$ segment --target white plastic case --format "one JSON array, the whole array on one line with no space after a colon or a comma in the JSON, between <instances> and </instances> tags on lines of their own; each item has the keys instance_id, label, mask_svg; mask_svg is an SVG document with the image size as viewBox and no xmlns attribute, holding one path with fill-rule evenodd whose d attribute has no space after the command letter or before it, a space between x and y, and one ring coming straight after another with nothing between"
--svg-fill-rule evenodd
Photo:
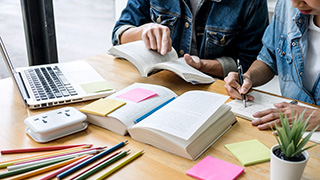
<instances>
[{"instance_id":1,"label":"white plastic case","mask_svg":"<svg viewBox=\"0 0 320 180\"><path fill-rule=\"evenodd\" d=\"M48 142L53 140L59 138L81 131L86 129L88 125L85 121L87 118L85 114L76 109L72 107L66 107L40 114L26 118L24 122L27 127L25 132L37 142L42 143Z\"/></svg>"}]
</instances>

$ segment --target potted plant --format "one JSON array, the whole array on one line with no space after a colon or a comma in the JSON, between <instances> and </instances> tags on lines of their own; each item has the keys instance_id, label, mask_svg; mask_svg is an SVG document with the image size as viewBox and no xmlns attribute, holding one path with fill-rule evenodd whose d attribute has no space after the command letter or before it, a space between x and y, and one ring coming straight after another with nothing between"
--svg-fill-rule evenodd
<instances>
[{"instance_id":1,"label":"potted plant","mask_svg":"<svg viewBox=\"0 0 320 180\"><path fill-rule=\"evenodd\" d=\"M281 121L281 126L276 125L275 127L276 131L275 136L278 144L271 148L270 173L270 179L273 180L293 180L295 179L300 180L302 176L305 166L309 158L309 154L306 150L316 145L316 144L304 148L310 138L312 134L319 126L312 130L306 137L302 139L303 134L305 133L307 128L307 124L312 114L304 121L303 118L305 111L299 115L298 114L294 115L292 108L291 107L292 119L292 125L290 125L287 116L283 117L283 113L279 113L279 117Z\"/></svg>"}]
</instances>

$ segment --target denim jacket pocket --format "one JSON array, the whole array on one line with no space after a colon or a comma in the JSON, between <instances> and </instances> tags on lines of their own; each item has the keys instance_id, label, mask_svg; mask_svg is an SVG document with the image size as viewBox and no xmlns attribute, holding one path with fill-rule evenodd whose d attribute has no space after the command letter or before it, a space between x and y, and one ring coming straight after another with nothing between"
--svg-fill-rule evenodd
<instances>
[{"instance_id":1,"label":"denim jacket pocket","mask_svg":"<svg viewBox=\"0 0 320 180\"><path fill-rule=\"evenodd\" d=\"M210 57L217 57L224 51L226 46L230 43L235 36L236 36L237 32L224 32L218 31L206 30L205 37L206 35L206 39L205 44L206 42L205 49L205 57L209 58Z\"/></svg>"},{"instance_id":2,"label":"denim jacket pocket","mask_svg":"<svg viewBox=\"0 0 320 180\"><path fill-rule=\"evenodd\" d=\"M282 35L283 36L280 36L279 42L278 42L276 50L276 56L278 56L278 61L277 65L282 67L279 67L277 68L282 70L278 72L280 78L284 81L293 81L293 76L292 78L294 67L293 59L292 58L290 49L290 45L288 44L287 37Z\"/></svg>"},{"instance_id":3,"label":"denim jacket pocket","mask_svg":"<svg viewBox=\"0 0 320 180\"><path fill-rule=\"evenodd\" d=\"M152 7L150 9L150 15L152 22L163 25L167 26L170 30L171 34L173 34L174 29L176 21L178 20L178 17L175 16L167 12L156 9Z\"/></svg>"}]
</instances>

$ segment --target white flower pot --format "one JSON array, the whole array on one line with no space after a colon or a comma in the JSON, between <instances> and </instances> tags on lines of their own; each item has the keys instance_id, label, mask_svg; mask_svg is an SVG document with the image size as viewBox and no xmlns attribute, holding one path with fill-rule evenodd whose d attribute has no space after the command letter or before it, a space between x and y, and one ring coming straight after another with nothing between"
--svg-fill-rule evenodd
<instances>
[{"instance_id":1,"label":"white flower pot","mask_svg":"<svg viewBox=\"0 0 320 180\"><path fill-rule=\"evenodd\" d=\"M309 158L309 155L307 151L303 151L302 153L305 157L305 160L299 162L295 162L283 160L274 155L273 151L276 149L280 148L279 145L275 145L271 148L270 171L270 179L273 180L300 180L302 176L304 169Z\"/></svg>"}]
</instances>

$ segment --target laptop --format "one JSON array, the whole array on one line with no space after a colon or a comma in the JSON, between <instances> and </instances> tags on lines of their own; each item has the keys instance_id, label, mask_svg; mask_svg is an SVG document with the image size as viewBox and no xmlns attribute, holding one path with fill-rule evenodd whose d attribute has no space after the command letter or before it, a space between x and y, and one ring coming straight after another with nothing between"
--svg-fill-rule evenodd
<instances>
[{"instance_id":1,"label":"laptop","mask_svg":"<svg viewBox=\"0 0 320 180\"><path fill-rule=\"evenodd\" d=\"M10 74L19 90L22 98L26 106L31 109L36 109L84 101L105 97L115 92L115 91L86 61L75 61L63 63L59 63L42 65L19 68L15 69L9 57L4 44L0 36L0 50L4 59Z\"/></svg>"}]
</instances>

